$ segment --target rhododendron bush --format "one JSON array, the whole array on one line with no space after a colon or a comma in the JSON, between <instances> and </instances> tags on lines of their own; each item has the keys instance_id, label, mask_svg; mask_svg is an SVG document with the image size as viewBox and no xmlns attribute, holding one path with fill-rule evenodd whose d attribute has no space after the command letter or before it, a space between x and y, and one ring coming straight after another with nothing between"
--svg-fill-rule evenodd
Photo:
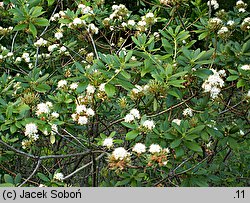
<instances>
[{"instance_id":1,"label":"rhododendron bush","mask_svg":"<svg viewBox=\"0 0 250 203\"><path fill-rule=\"evenodd\" d=\"M0 136L0 186L245 186L249 185L250 85L250 18L249 5L243 1L235 1L232 10L223 10L219 1L211 0L204 2L200 0L169 0L135 1L139 10L131 9L129 4L111 4L101 0L78 0L74 1L50 0L5 0L0 3L0 75Z\"/></svg>"}]
</instances>

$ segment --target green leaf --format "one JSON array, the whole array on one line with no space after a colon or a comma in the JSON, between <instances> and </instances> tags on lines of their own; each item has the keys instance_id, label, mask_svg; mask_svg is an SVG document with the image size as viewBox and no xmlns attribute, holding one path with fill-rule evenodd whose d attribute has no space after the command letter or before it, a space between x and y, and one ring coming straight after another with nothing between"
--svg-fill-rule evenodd
<instances>
[{"instance_id":1,"label":"green leaf","mask_svg":"<svg viewBox=\"0 0 250 203\"><path fill-rule=\"evenodd\" d=\"M47 19L43 18L37 18L34 22L35 25L42 26L48 26L49 25L49 21Z\"/></svg>"},{"instance_id":2,"label":"green leaf","mask_svg":"<svg viewBox=\"0 0 250 203\"><path fill-rule=\"evenodd\" d=\"M0 187L6 187L4 188L9 187L15 187L15 185L11 183L2 183L1 185L0 183Z\"/></svg>"},{"instance_id":3,"label":"green leaf","mask_svg":"<svg viewBox=\"0 0 250 203\"><path fill-rule=\"evenodd\" d=\"M170 145L171 148L175 148L179 146L181 144L182 140L183 139L177 139L173 141Z\"/></svg>"},{"instance_id":4,"label":"green leaf","mask_svg":"<svg viewBox=\"0 0 250 203\"><path fill-rule=\"evenodd\" d=\"M121 124L128 128L133 129L135 129L137 126L135 124L131 124L126 122L121 122Z\"/></svg>"},{"instance_id":5,"label":"green leaf","mask_svg":"<svg viewBox=\"0 0 250 203\"><path fill-rule=\"evenodd\" d=\"M15 178L14 181L15 185L20 184L18 183L22 183L21 182L22 177L20 173L18 173Z\"/></svg>"},{"instance_id":6,"label":"green leaf","mask_svg":"<svg viewBox=\"0 0 250 203\"><path fill-rule=\"evenodd\" d=\"M35 24L29 23L29 31L32 33L33 37L36 37L37 33L37 30L35 26L33 25Z\"/></svg>"},{"instance_id":7,"label":"green leaf","mask_svg":"<svg viewBox=\"0 0 250 203\"><path fill-rule=\"evenodd\" d=\"M27 28L28 26L28 24L19 24L15 26L13 30L16 31L23 30Z\"/></svg>"},{"instance_id":8,"label":"green leaf","mask_svg":"<svg viewBox=\"0 0 250 203\"><path fill-rule=\"evenodd\" d=\"M5 174L4 176L4 180L7 184L8 183L14 184L14 180L13 180L12 176L8 175L10 174Z\"/></svg>"},{"instance_id":9,"label":"green leaf","mask_svg":"<svg viewBox=\"0 0 250 203\"><path fill-rule=\"evenodd\" d=\"M78 62L74 62L74 63L76 67L81 73L85 73L85 71L81 64Z\"/></svg>"},{"instance_id":10,"label":"green leaf","mask_svg":"<svg viewBox=\"0 0 250 203\"><path fill-rule=\"evenodd\" d=\"M47 0L48 4L48 6L50 6L54 4L55 0Z\"/></svg>"},{"instance_id":11,"label":"green leaf","mask_svg":"<svg viewBox=\"0 0 250 203\"><path fill-rule=\"evenodd\" d=\"M238 79L240 77L237 75L233 75L229 76L226 80L229 81L233 81Z\"/></svg>"},{"instance_id":12,"label":"green leaf","mask_svg":"<svg viewBox=\"0 0 250 203\"><path fill-rule=\"evenodd\" d=\"M126 140L131 140L135 139L140 132L141 131L135 130L133 130L129 132L126 134Z\"/></svg>"},{"instance_id":13,"label":"green leaf","mask_svg":"<svg viewBox=\"0 0 250 203\"><path fill-rule=\"evenodd\" d=\"M48 177L41 173L37 173L37 176L42 180L46 182L49 182L50 180Z\"/></svg>"},{"instance_id":14,"label":"green leaf","mask_svg":"<svg viewBox=\"0 0 250 203\"><path fill-rule=\"evenodd\" d=\"M50 143L53 144L55 143L55 135L50 135Z\"/></svg>"},{"instance_id":15,"label":"green leaf","mask_svg":"<svg viewBox=\"0 0 250 203\"><path fill-rule=\"evenodd\" d=\"M37 85L34 89L38 92L44 93L50 90L50 86L46 84L41 84Z\"/></svg>"},{"instance_id":16,"label":"green leaf","mask_svg":"<svg viewBox=\"0 0 250 203\"><path fill-rule=\"evenodd\" d=\"M183 88L185 87L181 84L183 83L187 80L171 80L173 81L168 81L168 85L171 85L177 87Z\"/></svg>"},{"instance_id":17,"label":"green leaf","mask_svg":"<svg viewBox=\"0 0 250 203\"><path fill-rule=\"evenodd\" d=\"M246 85L246 81L242 79L240 79L237 83L237 88L244 87Z\"/></svg>"},{"instance_id":18,"label":"green leaf","mask_svg":"<svg viewBox=\"0 0 250 203\"><path fill-rule=\"evenodd\" d=\"M193 142L185 141L184 144L186 147L193 151L198 152L202 152L202 148L199 146L201 145L199 145L195 142Z\"/></svg>"},{"instance_id":19,"label":"green leaf","mask_svg":"<svg viewBox=\"0 0 250 203\"><path fill-rule=\"evenodd\" d=\"M115 95L116 91L115 86L108 83L108 84L105 85L105 91L108 97L113 97Z\"/></svg>"},{"instance_id":20,"label":"green leaf","mask_svg":"<svg viewBox=\"0 0 250 203\"><path fill-rule=\"evenodd\" d=\"M189 130L188 133L189 134L196 134L201 132L205 127L205 125L200 125L196 127Z\"/></svg>"}]
</instances>

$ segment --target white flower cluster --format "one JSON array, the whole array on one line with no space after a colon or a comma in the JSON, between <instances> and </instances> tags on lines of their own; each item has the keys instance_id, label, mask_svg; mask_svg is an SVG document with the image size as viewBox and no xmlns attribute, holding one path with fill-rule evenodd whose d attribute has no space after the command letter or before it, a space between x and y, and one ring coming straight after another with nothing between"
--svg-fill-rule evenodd
<instances>
[{"instance_id":1,"label":"white flower cluster","mask_svg":"<svg viewBox=\"0 0 250 203\"><path fill-rule=\"evenodd\" d=\"M60 181L63 181L64 176L63 173L56 173L55 175L54 173L53 179Z\"/></svg>"},{"instance_id":2,"label":"white flower cluster","mask_svg":"<svg viewBox=\"0 0 250 203\"><path fill-rule=\"evenodd\" d=\"M129 114L128 114L124 117L124 121L129 123L135 120L136 119L140 119L140 114L138 110L136 109L132 109Z\"/></svg>"},{"instance_id":3,"label":"white flower cluster","mask_svg":"<svg viewBox=\"0 0 250 203\"><path fill-rule=\"evenodd\" d=\"M172 1L173 0L160 0L160 3L166 5L166 6L171 5Z\"/></svg>"},{"instance_id":4,"label":"white flower cluster","mask_svg":"<svg viewBox=\"0 0 250 203\"><path fill-rule=\"evenodd\" d=\"M208 7L211 3L211 7L212 5L214 7L214 11L215 10L219 8L219 5L217 1L215 0L209 0L207 3Z\"/></svg>"},{"instance_id":5,"label":"white flower cluster","mask_svg":"<svg viewBox=\"0 0 250 203\"><path fill-rule=\"evenodd\" d=\"M174 123L178 125L182 124L181 123L181 120L179 119L174 119L173 118L172 123Z\"/></svg>"},{"instance_id":6,"label":"white flower cluster","mask_svg":"<svg viewBox=\"0 0 250 203\"><path fill-rule=\"evenodd\" d=\"M137 25L137 29L142 32L147 31L147 26L153 25L156 21L157 23L157 19L152 12L147 13L145 16L142 16L140 21L139 21Z\"/></svg>"},{"instance_id":7,"label":"white flower cluster","mask_svg":"<svg viewBox=\"0 0 250 203\"><path fill-rule=\"evenodd\" d=\"M129 16L129 11L126 7L125 5L121 4L119 5L113 5L112 8L113 12L109 17L109 19L114 20L112 19L117 19L121 20L125 17Z\"/></svg>"},{"instance_id":8,"label":"white flower cluster","mask_svg":"<svg viewBox=\"0 0 250 203\"><path fill-rule=\"evenodd\" d=\"M24 52L21 57L25 62L29 63L30 61L30 57L29 53L25 52Z\"/></svg>"},{"instance_id":9,"label":"white flower cluster","mask_svg":"<svg viewBox=\"0 0 250 203\"><path fill-rule=\"evenodd\" d=\"M49 114L50 112L50 110L53 106L51 102L47 102L45 103L41 103L37 105L37 108L36 115L39 116L42 114Z\"/></svg>"},{"instance_id":10,"label":"white flower cluster","mask_svg":"<svg viewBox=\"0 0 250 203\"><path fill-rule=\"evenodd\" d=\"M13 27L4 28L0 26L0 35L5 35L11 33L13 29Z\"/></svg>"},{"instance_id":11,"label":"white flower cluster","mask_svg":"<svg viewBox=\"0 0 250 203\"><path fill-rule=\"evenodd\" d=\"M221 28L218 32L217 34L220 35L222 35L229 32L229 29L225 26L221 27Z\"/></svg>"},{"instance_id":12,"label":"white flower cluster","mask_svg":"<svg viewBox=\"0 0 250 203\"><path fill-rule=\"evenodd\" d=\"M59 40L60 39L63 37L63 33L60 29L60 31L58 31L54 34L55 38Z\"/></svg>"},{"instance_id":13,"label":"white flower cluster","mask_svg":"<svg viewBox=\"0 0 250 203\"><path fill-rule=\"evenodd\" d=\"M250 70L250 64L245 64L247 65L244 65L240 67L241 69L246 71L249 70Z\"/></svg>"},{"instance_id":14,"label":"white flower cluster","mask_svg":"<svg viewBox=\"0 0 250 203\"><path fill-rule=\"evenodd\" d=\"M60 80L57 85L58 88L63 88L67 86L67 81L65 80Z\"/></svg>"},{"instance_id":15,"label":"white flower cluster","mask_svg":"<svg viewBox=\"0 0 250 203\"><path fill-rule=\"evenodd\" d=\"M244 19L241 25L241 29L245 31L246 31L250 30L250 17L248 17Z\"/></svg>"},{"instance_id":16,"label":"white flower cluster","mask_svg":"<svg viewBox=\"0 0 250 203\"><path fill-rule=\"evenodd\" d=\"M151 131L152 130L155 128L155 125L153 120L145 120L142 124L142 126L146 129Z\"/></svg>"},{"instance_id":17,"label":"white flower cluster","mask_svg":"<svg viewBox=\"0 0 250 203\"><path fill-rule=\"evenodd\" d=\"M90 7L83 4L79 4L78 7L81 11L82 14L93 14L93 9Z\"/></svg>"},{"instance_id":18,"label":"white flower cluster","mask_svg":"<svg viewBox=\"0 0 250 203\"><path fill-rule=\"evenodd\" d=\"M115 160L123 160L130 157L130 153L128 153L128 151L122 147L118 147L120 148L116 148L112 153L112 157L113 156Z\"/></svg>"},{"instance_id":19,"label":"white flower cluster","mask_svg":"<svg viewBox=\"0 0 250 203\"><path fill-rule=\"evenodd\" d=\"M39 138L38 131L37 125L34 123L28 123L30 124L26 124L25 127L25 133L24 131L25 136L29 137L30 139L35 141Z\"/></svg>"},{"instance_id":20,"label":"white flower cluster","mask_svg":"<svg viewBox=\"0 0 250 203\"><path fill-rule=\"evenodd\" d=\"M160 145L156 144L151 144L149 148L149 152L153 154L156 153L160 153L162 151L162 147Z\"/></svg>"},{"instance_id":21,"label":"white flower cluster","mask_svg":"<svg viewBox=\"0 0 250 203\"><path fill-rule=\"evenodd\" d=\"M47 45L48 41L43 39L44 38L39 38L34 44L34 46L39 47L43 47Z\"/></svg>"},{"instance_id":22,"label":"white flower cluster","mask_svg":"<svg viewBox=\"0 0 250 203\"><path fill-rule=\"evenodd\" d=\"M250 98L250 89L247 94L247 97Z\"/></svg>"},{"instance_id":23,"label":"white flower cluster","mask_svg":"<svg viewBox=\"0 0 250 203\"><path fill-rule=\"evenodd\" d=\"M204 90L204 92L209 92L211 97L214 99L217 98L220 92L222 87L224 86L224 82L222 78L222 77L226 77L225 70L221 70L217 72L216 70L212 69L211 70L213 71L213 75L210 75L205 81L202 85L202 87Z\"/></svg>"},{"instance_id":24,"label":"white flower cluster","mask_svg":"<svg viewBox=\"0 0 250 203\"><path fill-rule=\"evenodd\" d=\"M105 147L110 148L113 146L113 138L105 138L102 145Z\"/></svg>"},{"instance_id":25,"label":"white flower cluster","mask_svg":"<svg viewBox=\"0 0 250 203\"><path fill-rule=\"evenodd\" d=\"M149 87L148 85L143 86L137 85L134 86L136 87L132 89L131 93L135 95L140 94L138 95L142 94L142 95L146 93Z\"/></svg>"},{"instance_id":26,"label":"white flower cluster","mask_svg":"<svg viewBox=\"0 0 250 203\"><path fill-rule=\"evenodd\" d=\"M55 13L51 18L51 21L55 21L59 19L60 18L65 18L66 15L64 11L60 11L59 13Z\"/></svg>"},{"instance_id":27,"label":"white flower cluster","mask_svg":"<svg viewBox=\"0 0 250 203\"><path fill-rule=\"evenodd\" d=\"M59 47L59 44L53 44L49 46L48 47L48 51L51 52L52 52Z\"/></svg>"},{"instance_id":28,"label":"white flower cluster","mask_svg":"<svg viewBox=\"0 0 250 203\"><path fill-rule=\"evenodd\" d=\"M183 114L184 116L188 116L192 117L193 116L193 112L191 108L187 108L183 110Z\"/></svg>"},{"instance_id":29,"label":"white flower cluster","mask_svg":"<svg viewBox=\"0 0 250 203\"><path fill-rule=\"evenodd\" d=\"M235 24L235 22L233 20L229 20L227 23L228 26L234 26Z\"/></svg>"},{"instance_id":30,"label":"white flower cluster","mask_svg":"<svg viewBox=\"0 0 250 203\"><path fill-rule=\"evenodd\" d=\"M209 21L210 26L216 26L216 27L222 24L222 20L220 18L214 17L215 18L211 18Z\"/></svg>"},{"instance_id":31,"label":"white flower cluster","mask_svg":"<svg viewBox=\"0 0 250 203\"><path fill-rule=\"evenodd\" d=\"M146 152L146 146L144 144L140 143L136 143L132 150L133 151L140 155L141 154Z\"/></svg>"},{"instance_id":32,"label":"white flower cluster","mask_svg":"<svg viewBox=\"0 0 250 203\"><path fill-rule=\"evenodd\" d=\"M88 117L96 115L95 114L95 112L90 108L88 108L84 105L77 105L76 108L76 113L74 113L70 116L72 117L73 121L77 121L79 125L84 125L88 123Z\"/></svg>"},{"instance_id":33,"label":"white flower cluster","mask_svg":"<svg viewBox=\"0 0 250 203\"><path fill-rule=\"evenodd\" d=\"M87 30L89 33L98 34L99 30L92 22L90 25L89 23Z\"/></svg>"},{"instance_id":34,"label":"white flower cluster","mask_svg":"<svg viewBox=\"0 0 250 203\"><path fill-rule=\"evenodd\" d=\"M240 13L242 13L246 12L247 5L244 1L240 0L236 2L236 7Z\"/></svg>"}]
</instances>

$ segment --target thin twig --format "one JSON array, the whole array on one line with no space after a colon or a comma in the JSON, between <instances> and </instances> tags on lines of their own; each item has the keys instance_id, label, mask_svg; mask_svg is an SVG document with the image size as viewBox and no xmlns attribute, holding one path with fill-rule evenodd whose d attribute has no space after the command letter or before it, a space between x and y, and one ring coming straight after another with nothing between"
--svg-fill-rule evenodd
<instances>
[{"instance_id":1,"label":"thin twig","mask_svg":"<svg viewBox=\"0 0 250 203\"><path fill-rule=\"evenodd\" d=\"M63 180L67 179L71 177L75 174L89 166L93 163L92 161L88 163L81 167L77 169L73 172L66 176L61 180ZM103 153L100 155L95 159L96 161L102 158L106 153Z\"/></svg>"},{"instance_id":2,"label":"thin twig","mask_svg":"<svg viewBox=\"0 0 250 203\"><path fill-rule=\"evenodd\" d=\"M17 187L22 187L25 183L29 181L39 168L42 161L40 158L37 162L37 164L35 168L28 178L22 183Z\"/></svg>"}]
</instances>

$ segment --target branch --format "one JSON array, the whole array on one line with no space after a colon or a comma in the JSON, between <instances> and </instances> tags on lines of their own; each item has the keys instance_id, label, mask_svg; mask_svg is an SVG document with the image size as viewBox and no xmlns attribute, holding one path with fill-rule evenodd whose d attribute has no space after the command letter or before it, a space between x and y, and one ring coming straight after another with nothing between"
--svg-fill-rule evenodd
<instances>
[{"instance_id":1,"label":"branch","mask_svg":"<svg viewBox=\"0 0 250 203\"><path fill-rule=\"evenodd\" d=\"M42 161L43 160L39 159L35 168L28 178L22 183L17 187L22 187L25 183L29 181L39 168L40 165Z\"/></svg>"},{"instance_id":2,"label":"branch","mask_svg":"<svg viewBox=\"0 0 250 203\"><path fill-rule=\"evenodd\" d=\"M56 158L64 158L76 156L88 155L92 151L88 150L84 152L71 154L61 155L53 155L41 156L41 157L29 154L19 150L2 141L3 140L0 140L0 144L4 145L5 146L18 154L34 159L38 160L42 160Z\"/></svg>"},{"instance_id":3,"label":"branch","mask_svg":"<svg viewBox=\"0 0 250 203\"><path fill-rule=\"evenodd\" d=\"M93 163L92 161L79 168L75 170L75 171L68 175L63 178L62 180L65 180L71 177L75 174L89 166ZM95 159L96 161L102 158L106 153L103 153L100 155Z\"/></svg>"}]
</instances>

